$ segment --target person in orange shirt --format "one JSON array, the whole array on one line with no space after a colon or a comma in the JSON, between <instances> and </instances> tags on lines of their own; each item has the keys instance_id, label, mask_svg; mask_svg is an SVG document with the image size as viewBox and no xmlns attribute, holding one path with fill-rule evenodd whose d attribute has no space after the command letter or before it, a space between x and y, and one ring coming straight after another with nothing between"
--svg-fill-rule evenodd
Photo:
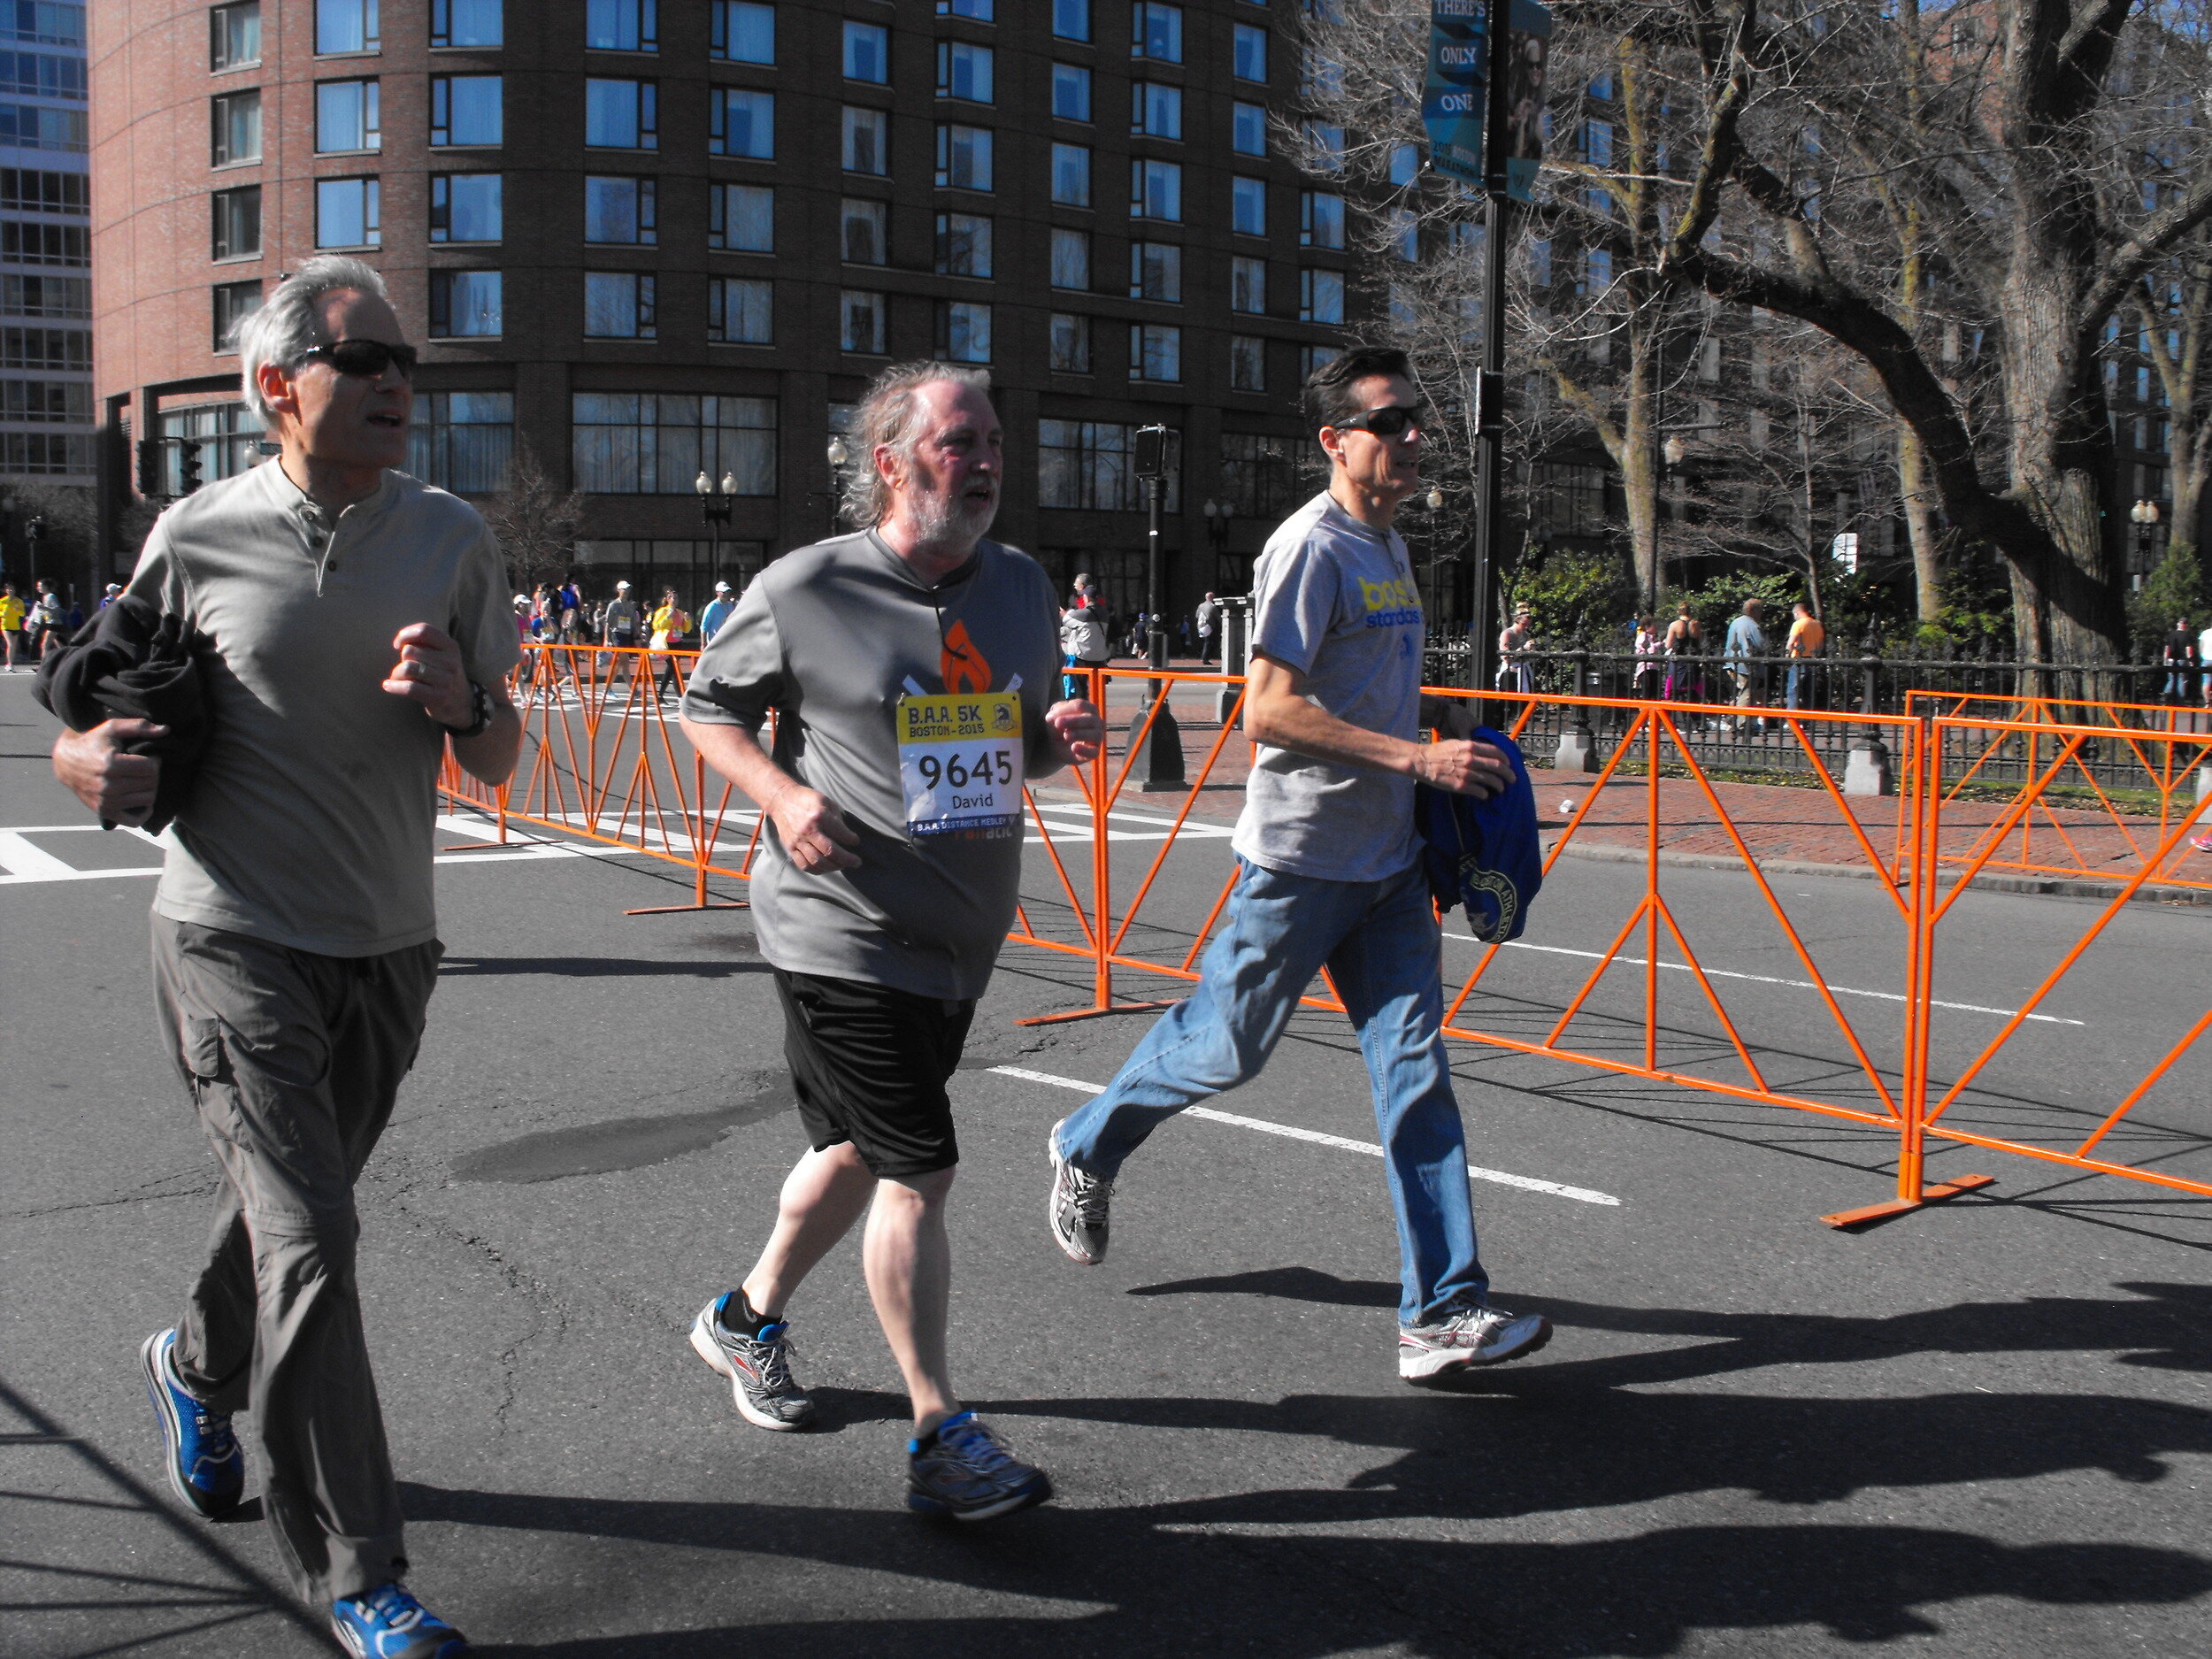
<instances>
[{"instance_id":1,"label":"person in orange shirt","mask_svg":"<svg viewBox=\"0 0 2212 1659\"><path fill-rule=\"evenodd\" d=\"M1802 660L1818 655L1825 642L1825 627L1814 614L1809 603L1800 601L1793 605L1793 619L1786 639L1786 654L1791 660L1787 672L1786 692L1786 707L1793 710L1799 707L1801 676L1806 672Z\"/></svg>"}]
</instances>

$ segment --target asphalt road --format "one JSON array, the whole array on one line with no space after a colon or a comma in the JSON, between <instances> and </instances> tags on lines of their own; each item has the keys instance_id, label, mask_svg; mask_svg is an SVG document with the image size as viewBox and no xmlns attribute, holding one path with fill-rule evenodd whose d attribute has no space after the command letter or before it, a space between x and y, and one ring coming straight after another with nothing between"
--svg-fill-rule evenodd
<instances>
[{"instance_id":1,"label":"asphalt road","mask_svg":"<svg viewBox=\"0 0 2212 1659\"><path fill-rule=\"evenodd\" d=\"M1341 1147L1190 1118L1164 1129L1125 1173L1110 1263L1088 1272L1062 1261L1043 1232L1044 1132L1092 1083L1110 1076L1145 1016L1023 1029L1011 1021L1084 1000L1085 963L1010 949L956 1087L965 1157L955 1205L956 1371L964 1391L1058 1482L1055 1504L984 1527L921 1524L901 1508L903 1405L849 1246L827 1261L795 1309L802 1375L824 1400L826 1432L783 1438L749 1429L683 1338L691 1315L749 1263L797 1142L770 987L742 911L624 918L625 908L683 902L680 874L633 857L460 853L440 870L447 964L421 1061L360 1190L367 1318L409 1514L417 1588L492 1654L689 1655L798 1643L834 1654L1643 1655L1896 1653L2175 1655L2204 1647L2212 1202L1981 1150L1940 1152L1935 1172L1985 1170L2001 1186L1856 1237L1820 1227L1819 1213L1888 1195L1888 1147L1846 1123L1471 1047L1457 1064L1476 1165L1581 1195L1485 1179L1475 1189L1497 1300L1553 1316L1553 1345L1454 1395L1404 1389L1392 1364L1395 1251L1376 1160ZM62 870L150 867L155 850L132 837L73 830L1 841L0 948L0 1653L276 1655L327 1650L283 1593L261 1527L196 1522L165 1494L134 1346L168 1321L214 1191L213 1164L150 1029L143 874L59 880ZM2204 1009L2204 915L2141 905L2123 916L1954 1110L2011 1133L2078 1139ZM1724 872L1667 870L1664 892L1761 1069L1774 1084L1844 1102L1876 1094L1770 917ZM2085 902L1974 893L1945 925L1934 1070L1954 1077L2099 914ZM1517 1036L1548 1029L1640 894L1638 870L1563 863L1522 944L1494 966L1463 1018ZM1875 883L1797 877L1776 886L1858 1034L1893 1087L1902 929ZM1312 1011L1226 1113L1358 1141L1374 1138L1359 1056L1340 1018ZM19 675L1 682L0 832L81 823L42 761L51 731ZM2200 1176L2209 1168L2205 1059L2192 1053L2146 1101L2114 1149ZM1686 1068L1734 1080L1742 1066L1690 974L1663 970L1663 1052ZM1133 939L1161 944L1198 925L1225 868L1216 840L1174 855ZM1641 970L1616 968L1573 1027L1590 1045L1640 1048ZM1118 886L1157 847L1115 843ZM1048 912L1057 884L1033 857L1028 892Z\"/></svg>"}]
</instances>

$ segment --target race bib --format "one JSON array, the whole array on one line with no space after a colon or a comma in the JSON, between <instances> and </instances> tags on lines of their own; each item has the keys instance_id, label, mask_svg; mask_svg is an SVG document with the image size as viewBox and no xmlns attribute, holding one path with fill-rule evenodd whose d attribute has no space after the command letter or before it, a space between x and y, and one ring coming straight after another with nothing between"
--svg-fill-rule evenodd
<instances>
[{"instance_id":1,"label":"race bib","mask_svg":"<svg viewBox=\"0 0 2212 1659\"><path fill-rule=\"evenodd\" d=\"M1024 752L1022 705L1016 691L902 695L896 705L899 764L909 832L917 836L1018 826L1023 818Z\"/></svg>"}]
</instances>

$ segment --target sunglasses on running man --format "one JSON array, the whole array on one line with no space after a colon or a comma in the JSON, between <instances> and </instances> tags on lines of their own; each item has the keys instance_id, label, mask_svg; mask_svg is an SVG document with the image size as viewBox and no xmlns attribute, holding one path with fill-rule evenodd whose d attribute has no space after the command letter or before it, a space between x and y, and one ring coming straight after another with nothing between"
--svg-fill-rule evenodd
<instances>
[{"instance_id":1,"label":"sunglasses on running man","mask_svg":"<svg viewBox=\"0 0 2212 1659\"><path fill-rule=\"evenodd\" d=\"M396 365L403 378L411 380L419 354L413 346L394 345L371 339L346 339L314 347L303 353L303 360L322 359L342 374L369 379L380 378L388 367Z\"/></svg>"},{"instance_id":2,"label":"sunglasses on running man","mask_svg":"<svg viewBox=\"0 0 2212 1659\"><path fill-rule=\"evenodd\" d=\"M1426 417L1425 405L1390 405L1371 409L1332 423L1335 430L1362 430L1383 439L1394 439L1402 434L1409 427L1418 427Z\"/></svg>"}]
</instances>

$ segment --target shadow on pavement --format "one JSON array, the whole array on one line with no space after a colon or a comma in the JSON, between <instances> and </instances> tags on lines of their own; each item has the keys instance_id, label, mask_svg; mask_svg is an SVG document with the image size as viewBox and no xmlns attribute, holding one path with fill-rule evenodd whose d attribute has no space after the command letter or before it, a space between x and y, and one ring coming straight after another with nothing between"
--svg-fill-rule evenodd
<instances>
[{"instance_id":1,"label":"shadow on pavement","mask_svg":"<svg viewBox=\"0 0 2212 1659\"><path fill-rule=\"evenodd\" d=\"M441 965L441 976L536 976L584 978L615 977L683 977L717 979L772 972L767 964L720 961L676 961L607 957L518 957L493 958L447 956Z\"/></svg>"}]
</instances>

